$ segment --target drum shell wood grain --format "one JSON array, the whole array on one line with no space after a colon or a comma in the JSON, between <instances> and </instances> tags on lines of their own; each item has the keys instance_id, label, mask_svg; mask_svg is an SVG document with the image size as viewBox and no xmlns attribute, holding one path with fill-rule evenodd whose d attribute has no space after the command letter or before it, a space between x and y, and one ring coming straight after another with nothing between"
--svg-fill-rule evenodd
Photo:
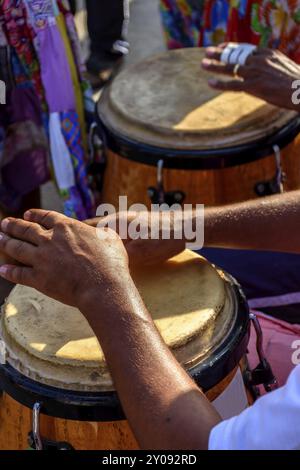
<instances>
[{"instance_id":1,"label":"drum shell wood grain","mask_svg":"<svg viewBox=\"0 0 300 470\"><path fill-rule=\"evenodd\" d=\"M41 415L40 421L42 437L53 441L66 442L70 444L77 450L134 450L140 448L127 421L101 422L97 423L93 422L75 421L67 420ZM4 392L0 398L0 450L24 450L28 448L28 434L32 429L32 411L28 408L17 402ZM224 392L234 378L237 370L237 367L217 385L207 392L207 396L210 401L214 400Z\"/></svg>"},{"instance_id":2,"label":"drum shell wood grain","mask_svg":"<svg viewBox=\"0 0 300 470\"><path fill-rule=\"evenodd\" d=\"M256 161L220 170L185 170L165 169L163 173L165 191L172 191L179 190L184 192L186 196L184 202L188 204L222 205L257 198L254 188L257 183L270 180L275 177L276 167L274 154ZM118 208L119 196L128 196L128 206L137 203L141 203L150 206L150 200L147 193L148 187L155 187L157 183L157 171L155 167L127 159L107 149L106 151L107 165L104 177L103 196L103 202L112 204ZM286 176L284 187L285 191L300 189L300 134L295 140L282 151L282 166Z\"/></svg>"}]
</instances>

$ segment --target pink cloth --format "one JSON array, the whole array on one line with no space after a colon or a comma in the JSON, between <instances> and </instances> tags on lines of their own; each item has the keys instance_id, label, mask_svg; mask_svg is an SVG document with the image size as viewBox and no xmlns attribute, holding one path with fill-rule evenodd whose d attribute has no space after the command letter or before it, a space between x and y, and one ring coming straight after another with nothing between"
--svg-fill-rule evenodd
<instances>
[{"instance_id":1,"label":"pink cloth","mask_svg":"<svg viewBox=\"0 0 300 470\"><path fill-rule=\"evenodd\" d=\"M256 311L253 311L257 316L260 322L263 332L263 343L266 356L272 367L274 373L279 383L279 387L285 385L289 375L296 365L293 362L292 358L295 351L295 341L300 340L300 325L293 325L266 315ZM252 326L249 347L249 355L248 357L251 368L255 368L258 365L259 361L256 350L256 335Z\"/></svg>"}]
</instances>

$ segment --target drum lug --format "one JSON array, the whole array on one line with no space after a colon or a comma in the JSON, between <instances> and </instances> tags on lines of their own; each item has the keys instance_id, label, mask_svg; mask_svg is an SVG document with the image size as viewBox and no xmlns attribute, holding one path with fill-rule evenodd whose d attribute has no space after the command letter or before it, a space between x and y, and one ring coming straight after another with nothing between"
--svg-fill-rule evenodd
<instances>
[{"instance_id":1,"label":"drum lug","mask_svg":"<svg viewBox=\"0 0 300 470\"><path fill-rule=\"evenodd\" d=\"M262 197L271 195L276 194L283 193L283 184L286 180L286 175L282 169L280 148L276 145L274 145L273 148L274 153L276 162L276 172L275 177L268 181L263 181L259 182L255 185L254 190L258 197Z\"/></svg>"},{"instance_id":2,"label":"drum lug","mask_svg":"<svg viewBox=\"0 0 300 470\"><path fill-rule=\"evenodd\" d=\"M58 442L45 439L41 437L40 432L40 415L42 404L37 402L33 405L32 421L32 425L33 429L28 435L28 443L31 449L36 450L75 450L69 443L65 442Z\"/></svg>"},{"instance_id":3,"label":"drum lug","mask_svg":"<svg viewBox=\"0 0 300 470\"><path fill-rule=\"evenodd\" d=\"M147 193L150 199L152 204L162 204L164 203L168 205L168 206L172 206L174 204L182 204L183 201L185 197L185 194L181 191L180 191L160 192L157 188L153 187L149 187L147 191Z\"/></svg>"},{"instance_id":4,"label":"drum lug","mask_svg":"<svg viewBox=\"0 0 300 470\"><path fill-rule=\"evenodd\" d=\"M263 348L263 335L261 327L259 322L255 314L251 313L250 318L254 327L256 334L256 347L258 356L260 361L258 365L254 370L250 370L246 371L245 376L246 381L249 387L255 390L258 385L263 385L266 392L270 392L277 388L278 388L278 383L276 378L273 372L270 364L267 360Z\"/></svg>"},{"instance_id":5,"label":"drum lug","mask_svg":"<svg viewBox=\"0 0 300 470\"><path fill-rule=\"evenodd\" d=\"M65 442L57 442L42 438L41 440L42 444L42 449L38 449L41 450L75 450L69 443ZM34 441L33 433L31 431L28 435L28 443L30 447L30 449L37 450L35 446Z\"/></svg>"},{"instance_id":6,"label":"drum lug","mask_svg":"<svg viewBox=\"0 0 300 470\"><path fill-rule=\"evenodd\" d=\"M159 160L157 167L157 187L149 187L147 191L148 196L150 199L152 204L166 204L171 207L173 204L182 204L185 198L185 193L179 190L175 190L166 192L164 189L163 178L163 167L164 163L163 160Z\"/></svg>"}]
</instances>

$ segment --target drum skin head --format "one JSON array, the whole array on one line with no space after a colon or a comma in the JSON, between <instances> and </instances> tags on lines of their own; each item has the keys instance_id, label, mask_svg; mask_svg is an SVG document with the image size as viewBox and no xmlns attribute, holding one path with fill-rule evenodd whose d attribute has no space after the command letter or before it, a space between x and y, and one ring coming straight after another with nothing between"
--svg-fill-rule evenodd
<instances>
[{"instance_id":1,"label":"drum skin head","mask_svg":"<svg viewBox=\"0 0 300 470\"><path fill-rule=\"evenodd\" d=\"M117 77L103 94L98 104L98 116L110 130L123 136L149 145L177 149L199 149L232 147L265 138L273 134L297 116L296 112L283 110L245 93L227 92L216 91L209 87L208 80L213 75L201 69L201 61L204 56L203 48L189 48L167 52L147 59L126 69Z\"/></svg>"},{"instance_id":2,"label":"drum skin head","mask_svg":"<svg viewBox=\"0 0 300 470\"><path fill-rule=\"evenodd\" d=\"M3 308L1 325L2 335L7 347L7 360L15 368L30 378L49 385L74 390L109 390L113 388L101 348L93 332L83 316L78 310L55 301L32 289L17 285L8 298ZM136 271L133 276L143 299L164 339L182 365L193 364L208 356L211 350L220 344L228 332L233 321L234 311L228 304L225 277L200 256L188 250L159 266Z\"/></svg>"}]
</instances>

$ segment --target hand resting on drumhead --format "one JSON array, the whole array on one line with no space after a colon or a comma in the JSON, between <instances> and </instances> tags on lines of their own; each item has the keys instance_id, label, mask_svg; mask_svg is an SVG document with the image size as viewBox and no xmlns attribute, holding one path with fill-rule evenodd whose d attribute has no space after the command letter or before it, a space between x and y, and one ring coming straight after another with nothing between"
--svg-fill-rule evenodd
<instances>
[{"instance_id":1,"label":"hand resting on drumhead","mask_svg":"<svg viewBox=\"0 0 300 470\"><path fill-rule=\"evenodd\" d=\"M25 220L9 218L2 221L0 249L24 265L0 267L0 273L5 279L32 287L62 302L79 308L90 324L100 342L126 416L141 447L147 449L207 449L211 430L220 422L220 417L201 391L176 360L163 341L136 288L130 275L127 253L122 242L115 232L108 232L111 236L98 238L95 228L53 212L38 210L32 210L25 213Z\"/></svg>"},{"instance_id":2,"label":"hand resting on drumhead","mask_svg":"<svg viewBox=\"0 0 300 470\"><path fill-rule=\"evenodd\" d=\"M78 307L89 322L100 342L124 410L140 446L147 449L195 449L224 448L223 436L227 435L226 448L265 448L262 434L258 440L250 432L246 438L246 428L259 429L262 414L264 423L269 423L274 414L274 401L287 396L284 389L259 401L239 416L223 423L213 407L167 348L153 322L131 278L126 251L119 237L113 232L112 237L105 240L98 239L95 228L52 212L33 210L26 213L24 221L10 218L3 221L1 227L3 233L0 242L0 249L24 265L0 267L0 275L8 280L31 286L61 301ZM217 246L266 246L277 249L300 252L299 232L300 228L300 191L271 198L209 210L205 224L205 231L210 243ZM300 371L298 366L286 391L290 393L291 401L297 410L297 375ZM264 434L271 438L266 442L274 448L280 448L278 424ZM286 402L281 411L280 417L289 416L290 406ZM223 432L224 427L231 432Z\"/></svg>"},{"instance_id":3,"label":"hand resting on drumhead","mask_svg":"<svg viewBox=\"0 0 300 470\"><path fill-rule=\"evenodd\" d=\"M245 65L236 66L233 64L226 64L221 62L221 56L226 44L223 44L217 47L208 47L206 51L206 58L203 59L202 66L205 70L213 73L226 75L232 79L225 80L214 78L209 80L209 84L213 88L226 91L243 91L262 99L274 105L288 109L300 111L300 105L292 102L292 96L295 91L293 84L296 80L300 80L300 66L278 50L273 50L265 48L258 48L253 54L249 55Z\"/></svg>"},{"instance_id":4,"label":"hand resting on drumhead","mask_svg":"<svg viewBox=\"0 0 300 470\"><path fill-rule=\"evenodd\" d=\"M1 224L1 232L0 249L23 265L17 266L2 266L2 275L14 283L19 283L34 287L47 295L70 305L80 306L81 296L92 286L100 281L100 275L97 271L97 267L101 266L101 279L104 283L102 288L108 287L117 269L120 276L129 276L128 265L128 257L122 242L116 233L107 229L106 233L110 236L100 242L95 229L70 218L54 212L39 210L33 210L25 213L24 220L11 218L4 219Z\"/></svg>"},{"instance_id":5,"label":"hand resting on drumhead","mask_svg":"<svg viewBox=\"0 0 300 470\"><path fill-rule=\"evenodd\" d=\"M170 239L164 240L162 236L162 224L163 218L160 212L155 213L139 212L119 212L116 216L98 217L85 221L85 223L93 227L109 227L111 222L116 222L115 228L119 234L121 224L128 228L133 221L135 221L138 215L140 223L146 227L150 234L152 225L159 227L157 238L153 238L149 237L147 240L139 238L133 239L128 236L122 240L126 248L129 257L130 265L149 265L159 263L168 259L176 255L185 249L185 239L176 239L174 235L174 222L172 216L170 220ZM185 213L185 217L192 217L192 213L189 215Z\"/></svg>"}]
</instances>

